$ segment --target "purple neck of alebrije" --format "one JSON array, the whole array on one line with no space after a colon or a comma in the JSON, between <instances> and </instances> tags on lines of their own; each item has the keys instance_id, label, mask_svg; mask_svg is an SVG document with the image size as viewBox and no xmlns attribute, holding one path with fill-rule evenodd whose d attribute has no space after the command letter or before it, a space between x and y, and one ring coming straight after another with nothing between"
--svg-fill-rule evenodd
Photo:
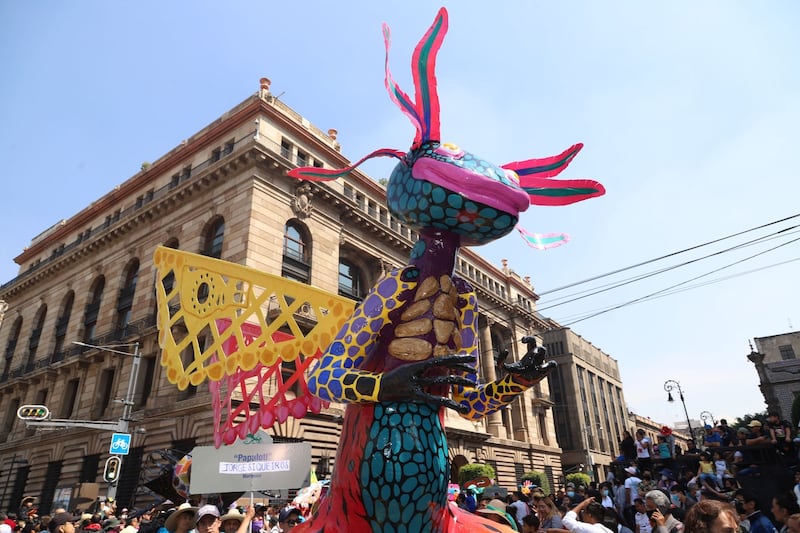
<instances>
[{"instance_id":1,"label":"purple neck of alebrije","mask_svg":"<svg viewBox=\"0 0 800 533\"><path fill-rule=\"evenodd\" d=\"M410 259L410 264L419 268L425 277L432 275L452 274L454 270L455 260L460 244L461 237L454 233L441 230L426 229L419 233L419 239L425 243L425 249L420 257Z\"/></svg>"}]
</instances>

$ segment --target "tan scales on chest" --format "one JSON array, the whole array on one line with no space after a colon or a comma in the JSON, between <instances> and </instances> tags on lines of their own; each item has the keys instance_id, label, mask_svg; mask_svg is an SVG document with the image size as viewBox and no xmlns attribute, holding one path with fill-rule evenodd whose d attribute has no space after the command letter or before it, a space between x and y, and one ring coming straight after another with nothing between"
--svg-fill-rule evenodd
<instances>
[{"instance_id":1,"label":"tan scales on chest","mask_svg":"<svg viewBox=\"0 0 800 533\"><path fill-rule=\"evenodd\" d=\"M458 298L457 290L448 274L437 278L433 276L427 277L417 286L412 303L401 313L400 322L395 329L395 337L388 346L389 355L405 361L418 361L428 359L431 355L438 357L452 354L461 349L461 337L456 306ZM431 331L434 335L435 344L429 341Z\"/></svg>"}]
</instances>

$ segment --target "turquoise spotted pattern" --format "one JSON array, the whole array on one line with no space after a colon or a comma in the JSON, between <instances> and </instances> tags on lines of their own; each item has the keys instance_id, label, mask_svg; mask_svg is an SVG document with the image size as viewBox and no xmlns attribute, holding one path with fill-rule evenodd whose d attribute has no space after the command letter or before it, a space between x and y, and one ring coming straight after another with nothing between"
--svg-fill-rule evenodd
<instances>
[{"instance_id":1,"label":"turquoise spotted pattern","mask_svg":"<svg viewBox=\"0 0 800 533\"><path fill-rule=\"evenodd\" d=\"M385 402L375 404L374 416L360 469L363 502L367 516L371 518L371 528L373 532L414 533L434 531L434 510L446 507L447 483L449 472L446 437L440 421L438 408L429 404L406 402ZM438 496L444 497L443 501L433 501Z\"/></svg>"},{"instance_id":2,"label":"turquoise spotted pattern","mask_svg":"<svg viewBox=\"0 0 800 533\"><path fill-rule=\"evenodd\" d=\"M518 187L509 181L504 172L493 164L467 152L458 158L448 157L435 152L441 143L431 141L423 144L418 149L408 153L405 161L400 163L394 168L387 186L387 205L394 216L415 229L432 228L449 231L461 235L463 244L476 245L488 243L509 233L518 221L517 215L503 212L479 202L471 201L460 191L453 191L412 176L413 163L420 158L427 157L469 170L478 174L495 179L512 187Z\"/></svg>"}]
</instances>

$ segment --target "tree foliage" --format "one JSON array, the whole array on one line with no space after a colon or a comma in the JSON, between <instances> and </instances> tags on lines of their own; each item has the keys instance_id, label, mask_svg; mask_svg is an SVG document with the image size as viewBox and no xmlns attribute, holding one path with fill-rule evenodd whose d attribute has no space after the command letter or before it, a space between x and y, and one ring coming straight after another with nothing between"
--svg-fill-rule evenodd
<instances>
[{"instance_id":1,"label":"tree foliage","mask_svg":"<svg viewBox=\"0 0 800 533\"><path fill-rule=\"evenodd\" d=\"M582 485L587 488L592 479L587 474L579 472L575 472L566 475L566 479L567 483L571 482L575 484L576 488L578 485Z\"/></svg>"},{"instance_id":2,"label":"tree foliage","mask_svg":"<svg viewBox=\"0 0 800 533\"><path fill-rule=\"evenodd\" d=\"M742 427L747 427L749 423L753 420L759 420L763 424L765 421L767 416L767 412L766 410L752 414L745 414L744 416L737 418L735 422L731 426L735 431Z\"/></svg>"},{"instance_id":3,"label":"tree foliage","mask_svg":"<svg viewBox=\"0 0 800 533\"><path fill-rule=\"evenodd\" d=\"M471 463L461 467L458 474L459 484L463 486L468 481L481 477L487 477L490 479L494 480L496 475L493 467L489 464Z\"/></svg>"}]
</instances>

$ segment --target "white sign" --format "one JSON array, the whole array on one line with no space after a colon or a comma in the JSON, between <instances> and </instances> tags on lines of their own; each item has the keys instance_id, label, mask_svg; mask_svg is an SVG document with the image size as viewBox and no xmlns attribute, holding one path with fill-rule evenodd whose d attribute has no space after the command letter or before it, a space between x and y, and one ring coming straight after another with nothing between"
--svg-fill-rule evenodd
<instances>
[{"instance_id":1,"label":"white sign","mask_svg":"<svg viewBox=\"0 0 800 533\"><path fill-rule=\"evenodd\" d=\"M190 494L205 494L243 491L258 491L301 488L307 484L311 468L311 446L307 443L287 443L273 444L270 436L261 430L257 435L248 437L246 441L238 441L232 445L215 448L211 446L195 447L191 454L192 458L192 466L190 478Z\"/></svg>"}]
</instances>

